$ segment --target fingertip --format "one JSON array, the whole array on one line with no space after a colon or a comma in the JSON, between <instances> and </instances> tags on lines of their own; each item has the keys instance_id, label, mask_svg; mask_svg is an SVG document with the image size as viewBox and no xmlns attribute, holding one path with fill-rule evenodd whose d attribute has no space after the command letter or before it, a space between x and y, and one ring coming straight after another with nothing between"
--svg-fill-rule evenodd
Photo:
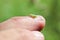
<instances>
[{"instance_id":1,"label":"fingertip","mask_svg":"<svg viewBox=\"0 0 60 40\"><path fill-rule=\"evenodd\" d=\"M40 31L44 28L45 24L45 20L46 21L44 17L42 16L38 16L35 18L35 22L38 26L37 25L38 29L36 30Z\"/></svg>"},{"instance_id":2,"label":"fingertip","mask_svg":"<svg viewBox=\"0 0 60 40\"><path fill-rule=\"evenodd\" d=\"M32 31L32 32L37 39L40 40L44 40L44 36L41 32L37 31Z\"/></svg>"}]
</instances>

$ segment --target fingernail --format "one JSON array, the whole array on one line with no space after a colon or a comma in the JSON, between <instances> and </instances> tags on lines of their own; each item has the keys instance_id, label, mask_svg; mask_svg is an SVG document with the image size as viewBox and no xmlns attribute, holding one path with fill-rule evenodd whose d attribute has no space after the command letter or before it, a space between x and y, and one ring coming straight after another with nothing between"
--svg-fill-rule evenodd
<instances>
[{"instance_id":1,"label":"fingernail","mask_svg":"<svg viewBox=\"0 0 60 40\"><path fill-rule=\"evenodd\" d=\"M40 40L44 40L44 37L42 33L38 31L32 31L32 32L37 39Z\"/></svg>"}]
</instances>

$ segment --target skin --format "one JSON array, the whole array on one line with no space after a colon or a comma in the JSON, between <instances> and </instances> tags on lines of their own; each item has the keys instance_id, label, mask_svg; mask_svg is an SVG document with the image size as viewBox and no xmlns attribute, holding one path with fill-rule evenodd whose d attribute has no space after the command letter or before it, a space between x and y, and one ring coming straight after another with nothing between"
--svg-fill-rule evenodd
<instances>
[{"instance_id":1,"label":"skin","mask_svg":"<svg viewBox=\"0 0 60 40\"><path fill-rule=\"evenodd\" d=\"M19 28L27 29L32 31L39 30L40 31L44 28L45 24L45 19L41 16L36 16L35 18L28 16L22 16L20 17L14 17L7 20L1 23L0 24L0 28L1 30L6 29L18 27Z\"/></svg>"},{"instance_id":2,"label":"skin","mask_svg":"<svg viewBox=\"0 0 60 40\"><path fill-rule=\"evenodd\" d=\"M5 21L1 23L0 24L0 40L44 40L44 37L42 33L37 30L42 30L45 25L45 20L42 16L38 16L35 18L33 18L29 16L22 16L20 17L14 17Z\"/></svg>"}]
</instances>

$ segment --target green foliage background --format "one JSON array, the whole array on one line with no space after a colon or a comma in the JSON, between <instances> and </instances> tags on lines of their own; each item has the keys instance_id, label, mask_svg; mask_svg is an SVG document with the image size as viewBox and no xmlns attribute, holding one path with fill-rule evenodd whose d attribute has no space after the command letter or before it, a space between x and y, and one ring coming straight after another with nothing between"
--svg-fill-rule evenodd
<instances>
[{"instance_id":1,"label":"green foliage background","mask_svg":"<svg viewBox=\"0 0 60 40\"><path fill-rule=\"evenodd\" d=\"M0 22L2 22L6 20L11 17L16 16L23 16L21 15L25 16L23 15L28 15L32 13L32 14L36 14L44 16L46 19L46 25L42 32L44 34L45 38L45 40L60 40L60 0L0 0Z\"/></svg>"}]
</instances>

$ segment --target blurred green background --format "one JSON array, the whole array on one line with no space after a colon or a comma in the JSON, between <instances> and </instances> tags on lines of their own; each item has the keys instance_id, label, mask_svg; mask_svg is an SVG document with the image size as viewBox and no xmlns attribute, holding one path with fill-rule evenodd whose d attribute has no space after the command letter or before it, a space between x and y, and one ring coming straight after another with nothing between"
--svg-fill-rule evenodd
<instances>
[{"instance_id":1,"label":"blurred green background","mask_svg":"<svg viewBox=\"0 0 60 40\"><path fill-rule=\"evenodd\" d=\"M32 14L36 14L44 16L46 20L46 25L42 32L44 34L45 38L45 40L60 40L60 0L0 0L0 22L4 22L2 21L6 20L11 17L16 16L23 16L21 15L25 16L23 15L28 15L32 13Z\"/></svg>"}]
</instances>

